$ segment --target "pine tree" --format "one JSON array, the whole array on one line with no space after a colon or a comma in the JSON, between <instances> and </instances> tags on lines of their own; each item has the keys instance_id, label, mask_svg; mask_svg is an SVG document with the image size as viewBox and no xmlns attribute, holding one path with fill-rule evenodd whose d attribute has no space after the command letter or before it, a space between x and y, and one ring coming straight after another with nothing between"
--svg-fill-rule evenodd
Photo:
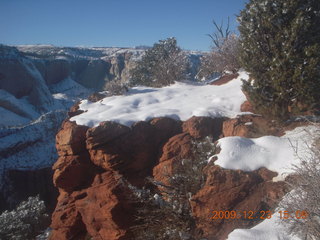
<instances>
[{"instance_id":1,"label":"pine tree","mask_svg":"<svg viewBox=\"0 0 320 240\"><path fill-rule=\"evenodd\" d=\"M137 64L135 68L131 72L131 85L142 85L155 87L159 87L169 85L177 81L185 80L187 76L188 61L186 56L181 49L177 46L177 42L175 38L169 38L165 40L161 40L157 43L155 43L153 47L147 50L145 54Z\"/></svg>"},{"instance_id":2,"label":"pine tree","mask_svg":"<svg viewBox=\"0 0 320 240\"><path fill-rule=\"evenodd\" d=\"M247 93L257 112L266 113L276 117L284 118L288 117L290 113L299 113L319 109L320 97L320 0L250 0L245 9L240 13L239 20L240 24L239 29L240 33L241 51L240 56L242 64L245 70L249 72L251 76L251 81L244 83L243 89Z\"/></svg>"}]
</instances>

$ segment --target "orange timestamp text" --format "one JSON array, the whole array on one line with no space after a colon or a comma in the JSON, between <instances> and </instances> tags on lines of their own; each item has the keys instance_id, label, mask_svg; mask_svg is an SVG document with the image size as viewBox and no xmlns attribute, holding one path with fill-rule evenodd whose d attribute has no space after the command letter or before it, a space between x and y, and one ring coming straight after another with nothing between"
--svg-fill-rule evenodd
<instances>
[{"instance_id":1,"label":"orange timestamp text","mask_svg":"<svg viewBox=\"0 0 320 240\"><path fill-rule=\"evenodd\" d=\"M307 211L303 210L298 210L293 212L285 211L278 211L276 212L260 210L262 211L237 211L233 210L229 211L223 211L213 210L211 213L211 219L214 220L228 219L235 220L239 219L246 220L250 220L269 219L276 215L281 219L307 219L309 215Z\"/></svg>"}]
</instances>

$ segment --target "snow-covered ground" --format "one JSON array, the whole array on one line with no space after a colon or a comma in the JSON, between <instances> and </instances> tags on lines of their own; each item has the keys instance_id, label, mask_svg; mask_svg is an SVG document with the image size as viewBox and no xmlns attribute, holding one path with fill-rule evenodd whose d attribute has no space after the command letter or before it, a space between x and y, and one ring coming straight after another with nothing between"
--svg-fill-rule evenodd
<instances>
[{"instance_id":1,"label":"snow-covered ground","mask_svg":"<svg viewBox=\"0 0 320 240\"><path fill-rule=\"evenodd\" d=\"M87 100L82 101L80 108L86 112L72 118L71 120L76 122L80 125L86 125L90 127L96 126L103 121L114 121L130 127L134 122L148 120L157 117L170 117L179 120L186 120L193 116L230 117L234 117L240 113L240 106L246 99L241 89L242 84L241 79L247 79L248 75L243 71L238 78L224 85L219 86L209 85L201 85L193 83L183 83L179 82L167 87L160 88L140 87L133 88L124 96L114 96L105 98L99 102L93 103Z\"/></svg>"},{"instance_id":2,"label":"snow-covered ground","mask_svg":"<svg viewBox=\"0 0 320 240\"><path fill-rule=\"evenodd\" d=\"M216 155L217 159L214 163L226 169L238 169L246 171L252 171L261 167L265 167L273 171L278 172L279 175L273 179L274 181L281 180L289 173L293 172L293 165L298 166L302 160L310 159L312 152L310 148L315 136L319 136L320 130L319 126L310 125L306 127L299 127L291 131L286 132L283 137L266 136L259 138L253 139L238 137L228 137L220 139L218 143L221 149L220 153ZM250 229L237 229L228 235L228 240L300 240L300 238L288 234L286 230L280 221L279 216L275 215L270 219L266 219L261 223ZM282 210L278 208L275 212Z\"/></svg>"},{"instance_id":3,"label":"snow-covered ground","mask_svg":"<svg viewBox=\"0 0 320 240\"><path fill-rule=\"evenodd\" d=\"M12 169L29 170L42 168L51 166L57 158L57 155L55 147L55 135L60 126L62 121L66 118L66 112L61 110L59 111L54 111L43 115L39 118L31 123L24 126L6 129L1 127L0 132L0 179L5 170ZM2 182L0 180L0 190L2 186Z\"/></svg>"},{"instance_id":4,"label":"snow-covered ground","mask_svg":"<svg viewBox=\"0 0 320 240\"><path fill-rule=\"evenodd\" d=\"M221 149L220 153L216 155L218 159L214 163L224 168L236 170L237 169L245 171L253 171L263 167L265 167L271 170L279 173L279 175L273 179L274 181L283 180L285 176L292 172L292 164L297 165L300 163L300 159L307 159L308 155L312 154L309 147L315 134L320 129L316 126L311 125L307 127L299 127L291 131L288 131L283 137L267 136L253 139L238 137L227 137L218 140L218 145Z\"/></svg>"}]
</instances>

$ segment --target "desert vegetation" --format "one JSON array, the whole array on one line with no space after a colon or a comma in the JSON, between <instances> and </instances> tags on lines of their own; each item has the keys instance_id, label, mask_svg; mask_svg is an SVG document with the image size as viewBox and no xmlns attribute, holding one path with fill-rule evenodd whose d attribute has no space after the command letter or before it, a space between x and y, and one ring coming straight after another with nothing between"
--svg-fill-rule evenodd
<instances>
[{"instance_id":1,"label":"desert vegetation","mask_svg":"<svg viewBox=\"0 0 320 240\"><path fill-rule=\"evenodd\" d=\"M135 189L137 202L140 206L137 211L135 224L131 230L135 240L149 239L172 240L178 239L195 240L201 238L201 232L196 229L195 223L192 215L190 201L192 196L199 191L205 182L205 177L203 173L203 169L208 163L208 159L214 154L215 148L211 139L208 137L200 141L194 141L192 144L192 157L188 159L182 159L178 166L173 173L166 172L165 175L168 180L167 183L155 181L152 177L148 178L150 188L141 190Z\"/></svg>"},{"instance_id":2,"label":"desert vegetation","mask_svg":"<svg viewBox=\"0 0 320 240\"><path fill-rule=\"evenodd\" d=\"M131 79L130 81L132 86L141 85L154 87L158 87L170 85L176 81L181 81L187 79L187 74L188 62L187 58L185 54L177 44L176 38L169 38L164 40L160 40L159 42L154 44L152 48L146 50L145 55L137 62L136 67L131 70Z\"/></svg>"},{"instance_id":3,"label":"desert vegetation","mask_svg":"<svg viewBox=\"0 0 320 240\"><path fill-rule=\"evenodd\" d=\"M319 186L320 182L320 133L318 130L315 134L315 140L313 144L306 143L307 146L308 156L303 158L300 156L301 164L293 167L295 172L288 182L292 190L291 192L287 194L283 201L280 202L280 207L295 217L281 220L281 223L286 226L290 234L296 235L305 240L311 240L320 239L320 208L319 204L320 198ZM293 147L297 150L297 147Z\"/></svg>"},{"instance_id":4,"label":"desert vegetation","mask_svg":"<svg viewBox=\"0 0 320 240\"><path fill-rule=\"evenodd\" d=\"M245 9L241 11L239 18L240 44L241 44L240 53L241 66L250 73L251 80L244 83L243 88L249 97L256 111L260 113L264 113L269 116L281 119L287 119L289 115L296 114L316 112L319 108L320 96L320 3L316 0L294 0L284 1L278 0L274 1L268 0L261 1L257 0L250 0Z\"/></svg>"},{"instance_id":5,"label":"desert vegetation","mask_svg":"<svg viewBox=\"0 0 320 240\"><path fill-rule=\"evenodd\" d=\"M215 30L212 34L208 34L208 35L212 41L211 51L205 54L201 59L201 65L197 77L199 80L204 79L209 79L217 75L217 74L222 75L229 73L236 73L240 69L239 56L239 36L229 30L230 26L229 19L225 27L223 21L219 26L215 20L213 20L213 23Z\"/></svg>"},{"instance_id":6,"label":"desert vegetation","mask_svg":"<svg viewBox=\"0 0 320 240\"><path fill-rule=\"evenodd\" d=\"M24 201L19 204L15 210L9 211L4 211L0 216L0 238L8 240L17 240L34 239L38 235L49 225L50 219L49 215L46 212L46 208L43 201L37 196L35 197L29 197L27 201Z\"/></svg>"}]
</instances>

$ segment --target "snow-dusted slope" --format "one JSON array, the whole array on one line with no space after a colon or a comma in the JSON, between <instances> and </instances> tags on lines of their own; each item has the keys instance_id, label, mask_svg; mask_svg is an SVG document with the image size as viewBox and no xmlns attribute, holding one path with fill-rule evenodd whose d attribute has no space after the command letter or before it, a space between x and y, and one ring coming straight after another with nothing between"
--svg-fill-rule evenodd
<instances>
[{"instance_id":1,"label":"snow-dusted slope","mask_svg":"<svg viewBox=\"0 0 320 240\"><path fill-rule=\"evenodd\" d=\"M131 89L125 96L116 96L104 98L103 100L95 103L85 100L80 104L80 108L86 112L72 118L77 124L91 126L96 126L102 121L111 120L128 126L137 121L147 120L156 117L161 117L165 116L181 120L185 120L193 116L234 117L240 113L240 105L245 101L245 97L241 90L241 79L247 79L247 73L241 72L238 78L224 85L219 86L209 85L199 85L188 83L176 83L168 87L158 88L136 87Z\"/></svg>"}]
</instances>

